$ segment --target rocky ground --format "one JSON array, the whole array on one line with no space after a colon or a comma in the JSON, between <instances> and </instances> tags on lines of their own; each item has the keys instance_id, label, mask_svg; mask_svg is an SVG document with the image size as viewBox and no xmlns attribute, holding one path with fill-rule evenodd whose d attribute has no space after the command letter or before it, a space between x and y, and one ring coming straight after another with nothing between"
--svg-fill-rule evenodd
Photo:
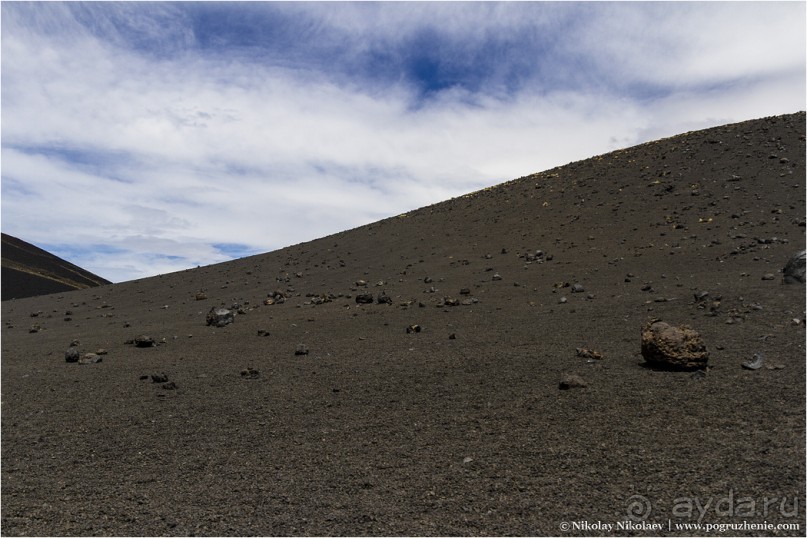
<instances>
[{"instance_id":1,"label":"rocky ground","mask_svg":"<svg viewBox=\"0 0 807 538\"><path fill-rule=\"evenodd\" d=\"M675 523L798 524L800 529L731 530L734 535L803 535L805 527L805 284L783 284L781 270L792 255L805 248L805 114L799 113L696 132L581 161L363 227L260 256L127 283L2 303L2 534L24 535L705 535L705 530L676 530ZM643 362L642 330L653 319L693 328L708 350L707 367L672 370ZM597 524L636 523L636 527L609 532ZM231 323L216 319L215 308L231 310ZM657 522L662 530L640 529Z\"/></svg>"}]
</instances>

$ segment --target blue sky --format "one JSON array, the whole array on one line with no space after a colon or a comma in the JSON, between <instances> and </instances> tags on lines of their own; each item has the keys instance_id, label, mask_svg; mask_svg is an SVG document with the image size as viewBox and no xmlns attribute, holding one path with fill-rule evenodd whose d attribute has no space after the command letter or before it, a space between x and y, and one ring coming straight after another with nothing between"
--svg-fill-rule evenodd
<instances>
[{"instance_id":1,"label":"blue sky","mask_svg":"<svg viewBox=\"0 0 807 538\"><path fill-rule=\"evenodd\" d=\"M234 2L32 3L2 2L2 229L116 282L272 250L378 220L517 177L642 142L695 129L805 109L805 2L596 2L392 3Z\"/></svg>"}]
</instances>

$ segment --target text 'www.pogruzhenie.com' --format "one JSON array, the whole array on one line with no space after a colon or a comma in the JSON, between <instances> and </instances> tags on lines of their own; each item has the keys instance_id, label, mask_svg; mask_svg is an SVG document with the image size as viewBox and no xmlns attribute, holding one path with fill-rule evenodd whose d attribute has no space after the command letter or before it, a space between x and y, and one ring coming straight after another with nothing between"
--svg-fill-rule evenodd
<instances>
[{"instance_id":1,"label":"text 'www.pogruzhenie.com'","mask_svg":"<svg viewBox=\"0 0 807 538\"><path fill-rule=\"evenodd\" d=\"M610 532L619 533L629 531L633 532L638 531L653 533L658 533L664 531L716 533L733 533L741 531L754 531L771 532L779 530L790 531L801 531L800 523L739 522L731 523L681 523L670 520L666 522L654 522L625 520L613 523L609 522L580 520L578 521L565 521L560 523L560 528L562 532L574 534L580 532Z\"/></svg>"}]
</instances>

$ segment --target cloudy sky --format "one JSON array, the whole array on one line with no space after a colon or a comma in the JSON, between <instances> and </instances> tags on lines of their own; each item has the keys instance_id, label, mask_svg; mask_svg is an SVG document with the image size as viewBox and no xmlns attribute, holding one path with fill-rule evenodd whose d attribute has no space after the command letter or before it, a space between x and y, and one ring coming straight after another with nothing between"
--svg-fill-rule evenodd
<instances>
[{"instance_id":1,"label":"cloudy sky","mask_svg":"<svg viewBox=\"0 0 807 538\"><path fill-rule=\"evenodd\" d=\"M2 2L2 230L46 249L114 282L128 280L273 250L354 227L541 170L684 131L805 109L805 2L546 3L542 2L488 3L211 3L32 3Z\"/></svg>"}]
</instances>

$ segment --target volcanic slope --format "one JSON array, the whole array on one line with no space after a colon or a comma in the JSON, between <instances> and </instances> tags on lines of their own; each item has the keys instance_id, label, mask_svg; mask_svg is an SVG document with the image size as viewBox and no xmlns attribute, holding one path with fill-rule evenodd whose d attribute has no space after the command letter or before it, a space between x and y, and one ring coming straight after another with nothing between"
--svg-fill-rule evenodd
<instances>
[{"instance_id":1,"label":"volcanic slope","mask_svg":"<svg viewBox=\"0 0 807 538\"><path fill-rule=\"evenodd\" d=\"M21 298L93 287L110 283L110 282L31 244L9 235L2 233L2 300Z\"/></svg>"},{"instance_id":2,"label":"volcanic slope","mask_svg":"<svg viewBox=\"0 0 807 538\"><path fill-rule=\"evenodd\" d=\"M704 530L675 530L679 522L800 524L801 530L765 530L762 534L802 535L804 527L805 453L805 286L782 284L780 271L792 254L805 248L805 116L803 112L692 132L563 166L359 228L262 255L158 277L2 304L2 520L3 534L268 535L558 535L564 522L618 523L632 516L663 527L651 534L704 535ZM711 353L708 372L662 371L641 366L641 326L653 317L695 328ZM241 308L233 323L220 328L205 325L206 313L214 306ZM66 363L65 350L76 339L81 353L106 350L99 364ZM392 304L356 304L358 294L384 292ZM563 374L578 374L588 386L559 390ZM740 367L756 353L764 355L765 365L756 371ZM145 349L125 343L142 334L159 344ZM578 347L600 352L603 359L579 357ZM761 534L759 530L734 530L732 535Z\"/></svg>"}]
</instances>

